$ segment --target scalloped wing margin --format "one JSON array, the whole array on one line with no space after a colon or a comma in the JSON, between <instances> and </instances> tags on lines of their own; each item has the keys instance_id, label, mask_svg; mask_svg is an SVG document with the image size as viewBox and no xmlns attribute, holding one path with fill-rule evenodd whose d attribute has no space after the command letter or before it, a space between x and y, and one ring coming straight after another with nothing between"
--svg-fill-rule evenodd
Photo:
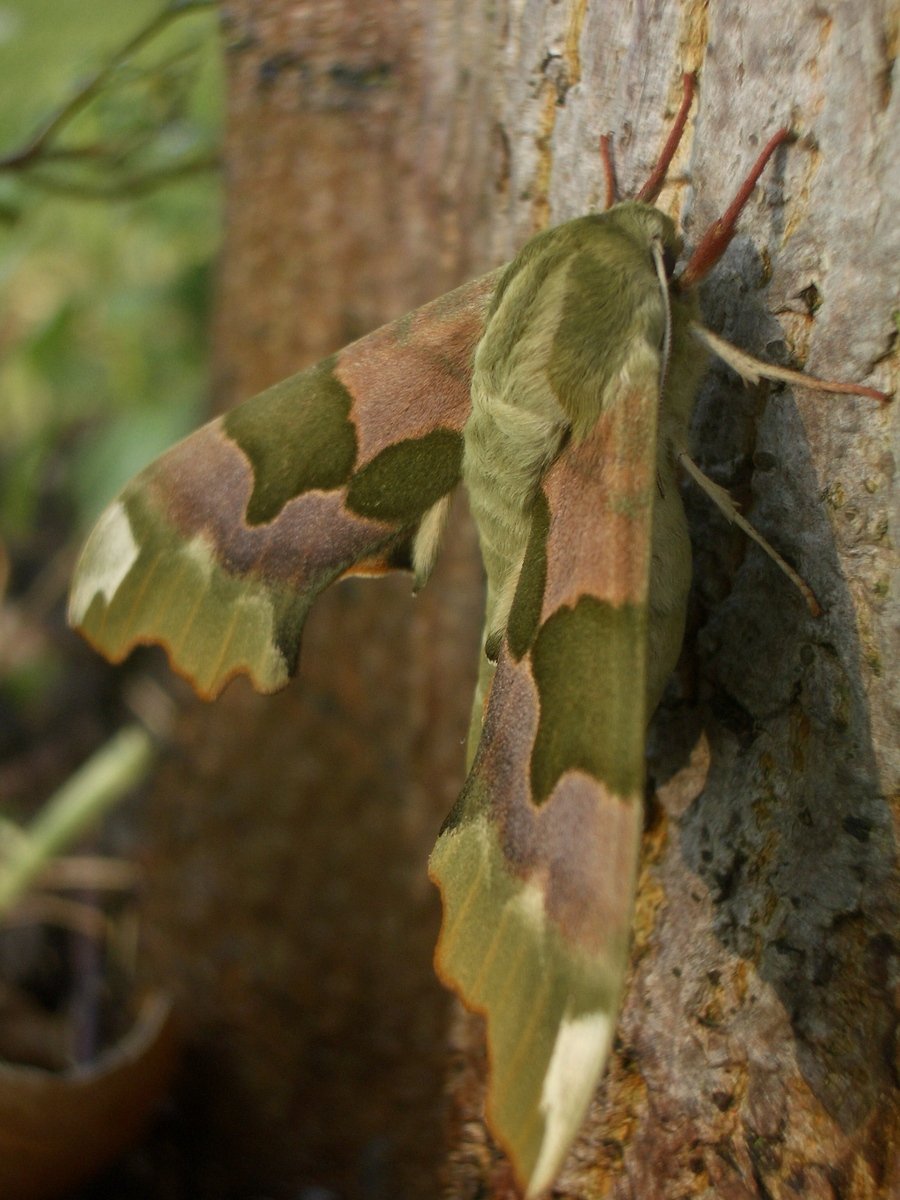
<instances>
[{"instance_id":1,"label":"scalloped wing margin","mask_svg":"<svg viewBox=\"0 0 900 1200\"><path fill-rule=\"evenodd\" d=\"M267 390L183 440L138 475L100 517L81 554L70 595L69 620L109 659L120 662L137 643L160 643L174 666L206 698L214 697L236 673L247 673L256 688L269 693L284 685L296 667L304 618L316 595L333 581L350 573L375 574L412 565L412 547L423 518L443 502L459 479L463 426L468 412L472 357L498 275L480 278L358 341L337 355Z\"/></svg>"}]
</instances>

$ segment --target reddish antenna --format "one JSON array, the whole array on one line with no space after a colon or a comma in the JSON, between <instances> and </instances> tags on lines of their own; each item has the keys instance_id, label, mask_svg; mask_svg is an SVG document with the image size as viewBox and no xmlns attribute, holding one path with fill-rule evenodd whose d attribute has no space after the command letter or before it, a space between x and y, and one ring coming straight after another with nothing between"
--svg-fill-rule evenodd
<instances>
[{"instance_id":1,"label":"reddish antenna","mask_svg":"<svg viewBox=\"0 0 900 1200\"><path fill-rule=\"evenodd\" d=\"M703 279L720 258L735 234L737 221L768 161L779 147L794 136L789 129L782 128L767 143L724 214L710 226L700 240L677 281L682 288L694 286Z\"/></svg>"},{"instance_id":2,"label":"reddish antenna","mask_svg":"<svg viewBox=\"0 0 900 1200\"><path fill-rule=\"evenodd\" d=\"M618 188L614 164L611 156L612 134L602 134L599 141L600 152L606 184L605 209L609 208L618 201Z\"/></svg>"},{"instance_id":3,"label":"reddish antenna","mask_svg":"<svg viewBox=\"0 0 900 1200\"><path fill-rule=\"evenodd\" d=\"M680 143L694 96L696 80L694 73L684 73L682 78L683 88L682 100L672 128L657 162L646 182L634 198L639 201L651 203L656 199L665 181L667 171ZM618 201L618 188L612 154L612 134L605 134L600 137L600 152L606 184L606 198L605 209L610 207Z\"/></svg>"},{"instance_id":4,"label":"reddish antenna","mask_svg":"<svg viewBox=\"0 0 900 1200\"><path fill-rule=\"evenodd\" d=\"M682 77L683 89L682 101L674 123L658 160L648 179L635 196L635 200L651 203L656 199L665 182L667 171L680 143L693 100L696 78L693 73L685 72Z\"/></svg>"}]
</instances>

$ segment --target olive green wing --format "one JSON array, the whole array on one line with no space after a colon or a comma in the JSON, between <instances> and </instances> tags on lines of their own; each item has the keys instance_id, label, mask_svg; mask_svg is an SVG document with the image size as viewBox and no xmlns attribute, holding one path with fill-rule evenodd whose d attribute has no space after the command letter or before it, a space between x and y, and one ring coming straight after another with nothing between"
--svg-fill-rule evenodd
<instances>
[{"instance_id":1,"label":"olive green wing","mask_svg":"<svg viewBox=\"0 0 900 1200\"><path fill-rule=\"evenodd\" d=\"M331 582L350 573L373 573L414 565L425 576L435 549L442 508L459 478L463 427L468 412L472 357L497 277L489 274L358 341L331 358L263 392L185 439L136 476L102 515L83 549L71 590L69 620L112 661L121 661L137 643L162 643L175 667L206 697L216 696L233 675L245 672L261 692L283 687L296 665L304 619L315 596Z\"/></svg>"},{"instance_id":2,"label":"olive green wing","mask_svg":"<svg viewBox=\"0 0 900 1200\"><path fill-rule=\"evenodd\" d=\"M642 817L648 603L655 466L659 358L639 340L623 385L584 440L565 449L545 475L533 511L530 534L500 657L487 700L481 739L467 783L436 844L429 871L442 892L444 917L435 963L439 973L470 1007L485 1014L490 1067L488 1119L529 1197L550 1186L584 1118L611 1044L626 967Z\"/></svg>"}]
</instances>

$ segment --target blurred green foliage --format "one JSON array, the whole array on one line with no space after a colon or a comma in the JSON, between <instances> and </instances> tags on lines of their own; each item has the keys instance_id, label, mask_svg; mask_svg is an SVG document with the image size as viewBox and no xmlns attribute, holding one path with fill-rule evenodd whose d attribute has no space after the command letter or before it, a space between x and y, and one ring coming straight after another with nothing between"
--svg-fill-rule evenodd
<instances>
[{"instance_id":1,"label":"blurred green foliage","mask_svg":"<svg viewBox=\"0 0 900 1200\"><path fill-rule=\"evenodd\" d=\"M124 719L121 696L125 672L111 673L64 625L65 598L76 550L93 519L129 476L199 422L206 409L211 283L221 224L218 161L222 120L222 72L215 4L207 0L0 0L0 812L25 815ZM122 55L123 47L145 32L136 54Z\"/></svg>"},{"instance_id":2,"label":"blurred green foliage","mask_svg":"<svg viewBox=\"0 0 900 1200\"><path fill-rule=\"evenodd\" d=\"M102 89L51 143L50 153L25 168L0 171L0 537L14 549L32 538L47 506L64 515L69 535L79 536L107 500L135 470L198 422L205 406L211 267L220 237L219 176L209 164L220 139L222 85L215 7L181 15L129 60L116 67ZM161 0L0 0L0 158L14 153L166 3ZM177 177L153 187L155 176L168 172Z\"/></svg>"}]
</instances>

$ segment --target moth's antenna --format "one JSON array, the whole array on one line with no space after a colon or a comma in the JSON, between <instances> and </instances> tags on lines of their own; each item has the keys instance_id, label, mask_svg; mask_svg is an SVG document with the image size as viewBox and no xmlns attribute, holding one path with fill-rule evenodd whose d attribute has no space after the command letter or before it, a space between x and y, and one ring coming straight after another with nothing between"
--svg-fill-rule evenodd
<instances>
[{"instance_id":1,"label":"moth's antenna","mask_svg":"<svg viewBox=\"0 0 900 1200\"><path fill-rule=\"evenodd\" d=\"M672 333L671 311L669 289L669 282L666 272L663 247L661 239L655 237L651 243L651 250L663 298L665 317L659 384L659 395L663 396L668 373L671 347Z\"/></svg>"},{"instance_id":2,"label":"moth's antenna","mask_svg":"<svg viewBox=\"0 0 900 1200\"><path fill-rule=\"evenodd\" d=\"M683 76L683 96L677 116L658 160L648 179L635 197L636 200L651 203L656 199L665 182L667 171L680 143L694 96L696 78L694 74L686 72Z\"/></svg>"},{"instance_id":3,"label":"moth's antenna","mask_svg":"<svg viewBox=\"0 0 900 1200\"><path fill-rule=\"evenodd\" d=\"M611 207L618 201L618 188L615 170L611 152L612 134L603 134L600 138L600 152L606 184L605 210Z\"/></svg>"},{"instance_id":4,"label":"moth's antenna","mask_svg":"<svg viewBox=\"0 0 900 1200\"><path fill-rule=\"evenodd\" d=\"M789 129L782 128L769 140L723 216L713 223L700 240L678 279L679 286L683 288L693 286L701 280L717 262L734 236L738 219L768 161L779 147L794 136Z\"/></svg>"}]
</instances>

